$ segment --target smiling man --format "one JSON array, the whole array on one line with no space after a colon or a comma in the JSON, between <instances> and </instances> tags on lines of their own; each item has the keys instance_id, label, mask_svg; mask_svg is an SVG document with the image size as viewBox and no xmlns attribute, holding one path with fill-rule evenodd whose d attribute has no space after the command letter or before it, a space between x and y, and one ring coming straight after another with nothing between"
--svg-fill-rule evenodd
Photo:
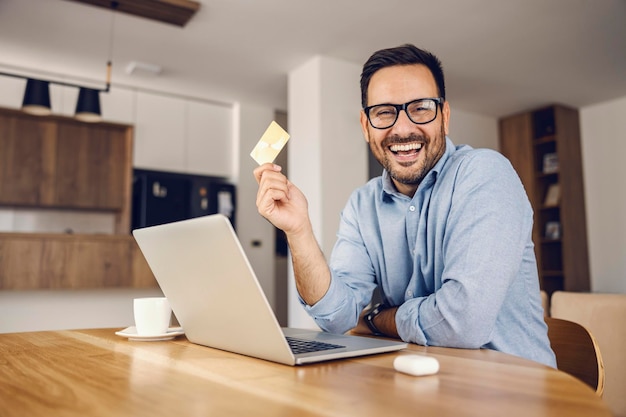
<instances>
[{"instance_id":1,"label":"smiling man","mask_svg":"<svg viewBox=\"0 0 626 417\"><path fill-rule=\"evenodd\" d=\"M291 252L297 288L304 307L322 329L337 333L352 331L395 337L417 344L464 348L485 348L497 350L555 366L555 358L549 343L540 297L536 263L531 237L533 213L521 182L508 161L496 151L455 145L447 136L451 109L445 98L445 83L441 63L433 54L410 45L375 52L364 65L361 77L362 108L360 119L363 133L372 153L384 168L383 174L354 191L341 214L340 226L330 262L326 262L312 231L306 198L281 172L281 167L265 163L253 172L259 184L257 203L259 213L286 233ZM372 296L377 289L382 302L371 306Z\"/></svg>"}]
</instances>

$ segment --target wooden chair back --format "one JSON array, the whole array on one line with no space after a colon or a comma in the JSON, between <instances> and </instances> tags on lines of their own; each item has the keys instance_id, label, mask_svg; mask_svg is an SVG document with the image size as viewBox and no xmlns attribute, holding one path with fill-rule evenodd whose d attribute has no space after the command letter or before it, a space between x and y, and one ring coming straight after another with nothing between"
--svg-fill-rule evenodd
<instances>
[{"instance_id":1,"label":"wooden chair back","mask_svg":"<svg viewBox=\"0 0 626 417\"><path fill-rule=\"evenodd\" d=\"M626 417L626 293L612 293L557 291L550 296L550 316L579 323L591 332L600 347L605 371L605 384L602 398L609 406L615 417Z\"/></svg>"},{"instance_id":2,"label":"wooden chair back","mask_svg":"<svg viewBox=\"0 0 626 417\"><path fill-rule=\"evenodd\" d=\"M602 396L604 388L605 374L601 353L598 345L592 334L584 327L574 322L566 320L549 317L544 317L548 327L548 334L552 348L555 353L557 362L557 368L581 380L595 390L597 395Z\"/></svg>"}]
</instances>

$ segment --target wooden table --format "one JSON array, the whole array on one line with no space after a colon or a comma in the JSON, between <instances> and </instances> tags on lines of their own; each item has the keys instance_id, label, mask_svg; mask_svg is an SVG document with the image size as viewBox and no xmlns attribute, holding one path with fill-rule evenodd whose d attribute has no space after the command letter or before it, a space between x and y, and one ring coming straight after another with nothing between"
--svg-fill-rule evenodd
<instances>
[{"instance_id":1,"label":"wooden table","mask_svg":"<svg viewBox=\"0 0 626 417\"><path fill-rule=\"evenodd\" d=\"M115 335L115 329L0 334L0 416L134 416L299 416L373 416L377 417L418 416L496 416L500 417L529 416L598 417L611 415L606 405L583 383L564 373L532 362L494 351L439 348L412 345L405 351L296 367L291 367L221 351L189 343L184 336L166 342L133 342ZM429 354L440 361L440 372L433 376L413 377L394 371L392 363L395 356L410 353Z\"/></svg>"}]
</instances>

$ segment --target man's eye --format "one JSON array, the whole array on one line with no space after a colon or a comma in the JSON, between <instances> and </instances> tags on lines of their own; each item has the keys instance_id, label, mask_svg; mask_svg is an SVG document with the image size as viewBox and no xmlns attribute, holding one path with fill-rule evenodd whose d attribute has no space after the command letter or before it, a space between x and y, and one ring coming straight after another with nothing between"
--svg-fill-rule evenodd
<instances>
[{"instance_id":1,"label":"man's eye","mask_svg":"<svg viewBox=\"0 0 626 417\"><path fill-rule=\"evenodd\" d=\"M376 111L376 117L385 117L394 116L395 114L396 113L392 110L394 109L381 109Z\"/></svg>"},{"instance_id":2,"label":"man's eye","mask_svg":"<svg viewBox=\"0 0 626 417\"><path fill-rule=\"evenodd\" d=\"M433 106L429 103L425 103L424 102L420 103L416 103L408 109L412 112L418 112L429 111L433 110Z\"/></svg>"}]
</instances>

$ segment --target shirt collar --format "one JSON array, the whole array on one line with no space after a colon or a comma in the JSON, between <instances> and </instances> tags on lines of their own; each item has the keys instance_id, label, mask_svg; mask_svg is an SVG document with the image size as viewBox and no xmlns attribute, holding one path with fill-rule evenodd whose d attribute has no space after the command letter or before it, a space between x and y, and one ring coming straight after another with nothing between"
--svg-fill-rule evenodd
<instances>
[{"instance_id":1,"label":"shirt collar","mask_svg":"<svg viewBox=\"0 0 626 417\"><path fill-rule=\"evenodd\" d=\"M434 167L429 171L418 187L422 187L423 184L434 183L439 174L449 158L456 150L454 143L446 136L446 150ZM382 197L384 198L385 194L390 195L405 196L397 191L395 186L388 171L384 168L382 175L383 194Z\"/></svg>"}]
</instances>

